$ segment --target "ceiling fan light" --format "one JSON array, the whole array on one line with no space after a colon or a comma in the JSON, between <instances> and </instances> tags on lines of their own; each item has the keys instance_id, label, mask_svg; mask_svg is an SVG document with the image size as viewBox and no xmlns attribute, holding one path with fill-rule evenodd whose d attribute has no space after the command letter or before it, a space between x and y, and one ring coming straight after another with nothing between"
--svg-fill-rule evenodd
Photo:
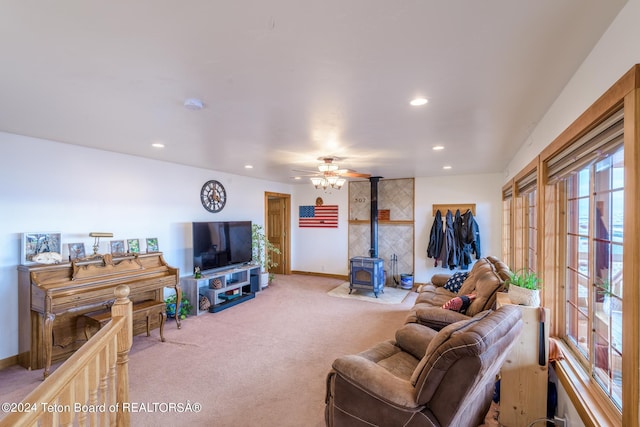
<instances>
[{"instance_id":1,"label":"ceiling fan light","mask_svg":"<svg viewBox=\"0 0 640 427\"><path fill-rule=\"evenodd\" d=\"M346 181L346 179L344 178L338 178L336 182L333 186L334 188L339 189L343 186Z\"/></svg>"},{"instance_id":2,"label":"ceiling fan light","mask_svg":"<svg viewBox=\"0 0 640 427\"><path fill-rule=\"evenodd\" d=\"M322 182L324 179L325 178L317 177L311 177L310 179L312 183L315 187L317 189L321 187L322 186Z\"/></svg>"},{"instance_id":3,"label":"ceiling fan light","mask_svg":"<svg viewBox=\"0 0 640 427\"><path fill-rule=\"evenodd\" d=\"M324 172L332 172L337 170L338 169L338 165L333 163L323 163L318 166L319 171Z\"/></svg>"},{"instance_id":4,"label":"ceiling fan light","mask_svg":"<svg viewBox=\"0 0 640 427\"><path fill-rule=\"evenodd\" d=\"M330 185L333 187L337 182L339 177L334 175L335 176L328 176L326 179L329 185Z\"/></svg>"}]
</instances>

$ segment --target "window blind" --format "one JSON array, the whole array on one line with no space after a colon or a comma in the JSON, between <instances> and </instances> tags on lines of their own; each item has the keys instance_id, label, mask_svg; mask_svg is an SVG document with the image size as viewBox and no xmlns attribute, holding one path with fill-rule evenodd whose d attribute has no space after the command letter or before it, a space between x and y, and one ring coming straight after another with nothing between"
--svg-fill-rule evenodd
<instances>
[{"instance_id":1,"label":"window blind","mask_svg":"<svg viewBox=\"0 0 640 427\"><path fill-rule=\"evenodd\" d=\"M508 187L503 188L503 192L502 197L503 201L506 200L511 199L513 196L513 188L510 184Z\"/></svg>"},{"instance_id":2,"label":"window blind","mask_svg":"<svg viewBox=\"0 0 640 427\"><path fill-rule=\"evenodd\" d=\"M623 143L624 129L624 111L621 109L614 113L593 129L582 137L567 146L554 156L547 160L547 171L548 181L554 181L565 177L572 172L578 170L595 161L604 157L614 148Z\"/></svg>"},{"instance_id":3,"label":"window blind","mask_svg":"<svg viewBox=\"0 0 640 427\"><path fill-rule=\"evenodd\" d=\"M520 196L530 192L536 189L537 183L537 168L535 168L527 174L516 181L515 185L517 190L517 194Z\"/></svg>"}]
</instances>

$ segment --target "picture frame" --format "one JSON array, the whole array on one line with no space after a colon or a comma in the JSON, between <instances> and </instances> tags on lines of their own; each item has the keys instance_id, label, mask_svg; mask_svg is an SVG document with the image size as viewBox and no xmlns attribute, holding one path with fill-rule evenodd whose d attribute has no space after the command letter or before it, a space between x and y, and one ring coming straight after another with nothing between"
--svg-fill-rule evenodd
<instances>
[{"instance_id":1,"label":"picture frame","mask_svg":"<svg viewBox=\"0 0 640 427\"><path fill-rule=\"evenodd\" d=\"M69 260L72 261L85 258L86 256L84 243L69 243L68 246L69 256Z\"/></svg>"},{"instance_id":2,"label":"picture frame","mask_svg":"<svg viewBox=\"0 0 640 427\"><path fill-rule=\"evenodd\" d=\"M61 232L24 232L22 236L21 254L20 263L25 265L34 264L33 257L41 253L50 252L61 254Z\"/></svg>"},{"instance_id":3,"label":"picture frame","mask_svg":"<svg viewBox=\"0 0 640 427\"><path fill-rule=\"evenodd\" d=\"M140 248L139 239L127 239L127 244L128 252L131 253L140 253Z\"/></svg>"},{"instance_id":4,"label":"picture frame","mask_svg":"<svg viewBox=\"0 0 640 427\"><path fill-rule=\"evenodd\" d=\"M146 239L147 251L148 253L153 252L159 252L158 238L148 238Z\"/></svg>"},{"instance_id":5,"label":"picture frame","mask_svg":"<svg viewBox=\"0 0 640 427\"><path fill-rule=\"evenodd\" d=\"M124 240L114 240L110 241L111 254L114 255L122 255L126 253L125 251Z\"/></svg>"}]
</instances>

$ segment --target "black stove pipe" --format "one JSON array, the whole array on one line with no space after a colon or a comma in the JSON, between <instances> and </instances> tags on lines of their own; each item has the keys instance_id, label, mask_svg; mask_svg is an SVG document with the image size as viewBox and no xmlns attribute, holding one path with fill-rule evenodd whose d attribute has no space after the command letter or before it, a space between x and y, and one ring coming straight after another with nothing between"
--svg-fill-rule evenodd
<instances>
[{"instance_id":1,"label":"black stove pipe","mask_svg":"<svg viewBox=\"0 0 640 427\"><path fill-rule=\"evenodd\" d=\"M378 258L378 183L381 177L369 177L370 185L371 201L370 212L371 236L370 243L371 241L370 256L372 258Z\"/></svg>"}]
</instances>

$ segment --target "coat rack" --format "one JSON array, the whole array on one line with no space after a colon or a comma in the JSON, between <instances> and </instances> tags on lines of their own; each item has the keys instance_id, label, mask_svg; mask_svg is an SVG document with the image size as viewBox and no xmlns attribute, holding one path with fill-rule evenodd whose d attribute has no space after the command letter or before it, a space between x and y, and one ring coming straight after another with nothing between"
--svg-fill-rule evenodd
<instances>
[{"instance_id":1,"label":"coat rack","mask_svg":"<svg viewBox=\"0 0 640 427\"><path fill-rule=\"evenodd\" d=\"M432 214L434 218L438 210L444 215L449 210L455 214L456 210L460 210L463 215L467 210L471 210L472 213L475 217L476 213L476 203L468 203L466 204L432 204Z\"/></svg>"}]
</instances>

